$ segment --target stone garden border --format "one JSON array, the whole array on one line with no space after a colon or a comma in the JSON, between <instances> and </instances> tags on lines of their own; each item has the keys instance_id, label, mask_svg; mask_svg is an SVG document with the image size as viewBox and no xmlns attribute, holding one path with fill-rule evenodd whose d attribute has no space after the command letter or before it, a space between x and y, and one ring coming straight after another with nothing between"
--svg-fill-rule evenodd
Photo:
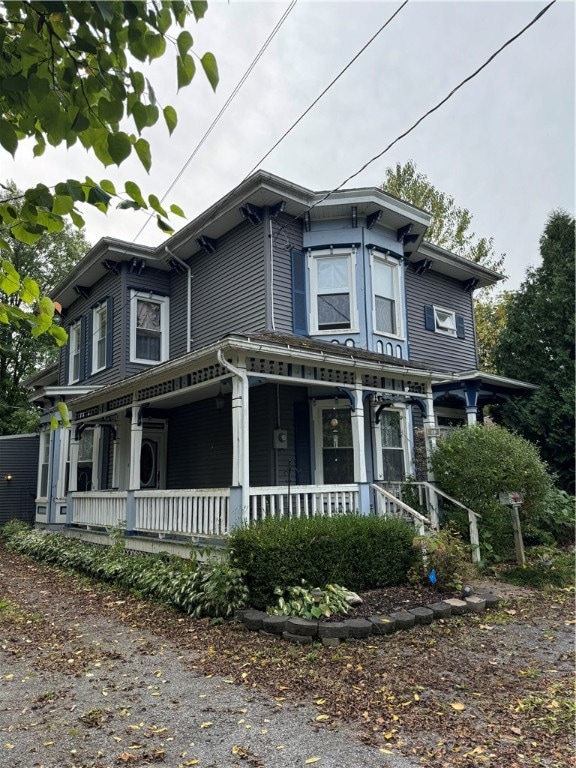
<instances>
[{"instance_id":1,"label":"stone garden border","mask_svg":"<svg viewBox=\"0 0 576 768\"><path fill-rule=\"evenodd\" d=\"M372 635L386 635L396 631L405 630L421 624L430 624L435 620L443 619L468 613L480 613L499 604L501 598L491 593L466 596L462 599L453 598L405 610L399 610L386 615L376 615L365 618L352 618L341 621L330 622L286 616L270 615L262 611L250 609L241 612L239 618L247 629L259 632L268 636L300 644L310 644L315 641L321 641L323 645L335 647L349 639L359 640L368 638Z\"/></svg>"}]
</instances>

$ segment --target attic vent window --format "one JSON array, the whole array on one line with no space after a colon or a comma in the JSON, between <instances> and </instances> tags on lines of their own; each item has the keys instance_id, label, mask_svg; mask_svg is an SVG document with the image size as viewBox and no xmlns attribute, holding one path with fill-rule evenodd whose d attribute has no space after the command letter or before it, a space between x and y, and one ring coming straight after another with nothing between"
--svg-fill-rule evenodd
<instances>
[{"instance_id":1,"label":"attic vent window","mask_svg":"<svg viewBox=\"0 0 576 768\"><path fill-rule=\"evenodd\" d=\"M456 326L455 313L451 311L436 307L434 308L435 318L435 329L437 332L446 334L452 336L456 336Z\"/></svg>"}]
</instances>

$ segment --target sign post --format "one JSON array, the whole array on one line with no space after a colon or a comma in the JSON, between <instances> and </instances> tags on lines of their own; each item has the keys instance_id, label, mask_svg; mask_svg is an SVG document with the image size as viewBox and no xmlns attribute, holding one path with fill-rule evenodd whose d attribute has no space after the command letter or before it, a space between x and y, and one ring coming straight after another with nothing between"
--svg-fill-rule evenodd
<instances>
[{"instance_id":1,"label":"sign post","mask_svg":"<svg viewBox=\"0 0 576 768\"><path fill-rule=\"evenodd\" d=\"M512 525L513 529L515 549L517 561L521 567L525 567L526 563L519 513L519 509L523 502L523 496L519 493L508 492L499 494L500 503L511 508Z\"/></svg>"}]
</instances>

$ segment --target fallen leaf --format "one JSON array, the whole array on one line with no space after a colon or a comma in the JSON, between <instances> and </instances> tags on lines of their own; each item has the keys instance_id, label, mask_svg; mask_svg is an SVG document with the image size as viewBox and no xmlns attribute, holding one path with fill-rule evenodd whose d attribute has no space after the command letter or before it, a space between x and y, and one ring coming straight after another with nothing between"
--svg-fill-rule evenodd
<instances>
[{"instance_id":1,"label":"fallen leaf","mask_svg":"<svg viewBox=\"0 0 576 768\"><path fill-rule=\"evenodd\" d=\"M305 760L305 764L311 764L319 762L322 759L319 757L312 757Z\"/></svg>"},{"instance_id":2,"label":"fallen leaf","mask_svg":"<svg viewBox=\"0 0 576 768\"><path fill-rule=\"evenodd\" d=\"M457 711L461 711L465 709L465 705L463 703L459 702L455 702L450 704L450 705L453 709Z\"/></svg>"},{"instance_id":3,"label":"fallen leaf","mask_svg":"<svg viewBox=\"0 0 576 768\"><path fill-rule=\"evenodd\" d=\"M327 720L329 719L329 715L325 714L321 714L314 718L318 721L322 721Z\"/></svg>"},{"instance_id":4,"label":"fallen leaf","mask_svg":"<svg viewBox=\"0 0 576 768\"><path fill-rule=\"evenodd\" d=\"M214 722L208 721L200 724L200 728L208 728L212 726Z\"/></svg>"},{"instance_id":5,"label":"fallen leaf","mask_svg":"<svg viewBox=\"0 0 576 768\"><path fill-rule=\"evenodd\" d=\"M379 752L390 755L394 754L395 753L391 750L383 748L381 748L380 747Z\"/></svg>"}]
</instances>

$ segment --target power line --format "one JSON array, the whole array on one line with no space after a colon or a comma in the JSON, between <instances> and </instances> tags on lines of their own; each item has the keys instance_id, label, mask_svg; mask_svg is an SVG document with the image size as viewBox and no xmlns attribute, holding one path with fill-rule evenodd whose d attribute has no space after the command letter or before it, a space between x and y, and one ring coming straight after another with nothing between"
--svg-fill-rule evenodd
<instances>
[{"instance_id":1,"label":"power line","mask_svg":"<svg viewBox=\"0 0 576 768\"><path fill-rule=\"evenodd\" d=\"M351 66L371 44L392 21L407 4L409 0L405 0L402 4L388 19L366 43L312 103L277 141L256 164L245 177L246 178L252 174L262 163L279 145L314 107Z\"/></svg>"},{"instance_id":2,"label":"power line","mask_svg":"<svg viewBox=\"0 0 576 768\"><path fill-rule=\"evenodd\" d=\"M536 14L534 18L517 33L510 38L492 54L488 58L487 60L455 87L439 102L418 119L413 125L397 137L391 142L379 153L370 159L355 172L311 206L307 210L311 210L324 201L331 195L340 189L354 178L364 171L367 167L380 158L392 148L397 143L408 135L429 116L435 112L442 106L459 90L467 83L474 78L485 68L506 48L526 32L531 27L555 4L556 0L552 0L549 4Z\"/></svg>"},{"instance_id":3,"label":"power line","mask_svg":"<svg viewBox=\"0 0 576 768\"><path fill-rule=\"evenodd\" d=\"M225 112L274 38L297 3L297 0L293 0L280 18L257 54L210 125L161 198L159 202L163 202L167 196L174 187L181 177ZM130 245L135 245L137 240L155 214L149 212L148 217L135 236L131 240ZM120 310L124 309L133 300L130 299L121 305ZM96 338L97 331L93 331L92 337ZM127 249L123 252L126 253Z\"/></svg>"},{"instance_id":4,"label":"power line","mask_svg":"<svg viewBox=\"0 0 576 768\"><path fill-rule=\"evenodd\" d=\"M278 32L297 3L297 0L292 1L279 20L255 57L210 125L177 174L161 198L162 203L180 179L187 168L207 139L239 91ZM133 243L138 239L153 216L152 213L133 239Z\"/></svg>"}]
</instances>

